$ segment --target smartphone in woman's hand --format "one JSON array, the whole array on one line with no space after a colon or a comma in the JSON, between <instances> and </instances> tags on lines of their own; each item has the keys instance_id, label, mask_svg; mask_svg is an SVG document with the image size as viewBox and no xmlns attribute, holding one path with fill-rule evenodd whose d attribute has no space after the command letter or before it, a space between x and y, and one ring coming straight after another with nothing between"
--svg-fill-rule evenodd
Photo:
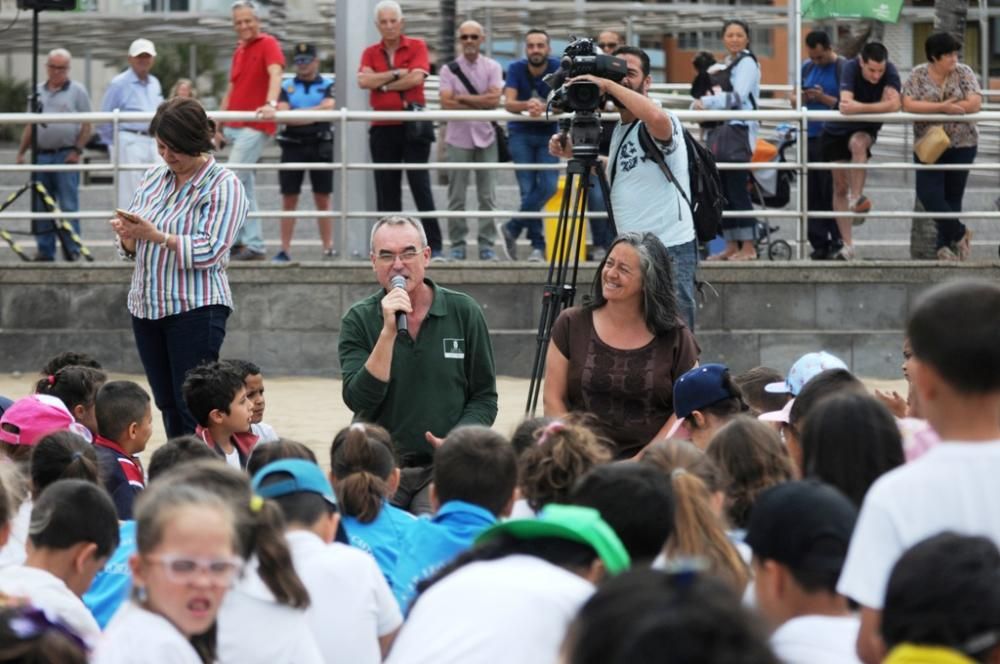
<instances>
[{"instance_id":1,"label":"smartphone in woman's hand","mask_svg":"<svg viewBox=\"0 0 1000 664\"><path fill-rule=\"evenodd\" d=\"M134 223L141 223L142 219L138 216L133 213L122 209L116 209L115 211L116 215L125 220Z\"/></svg>"}]
</instances>

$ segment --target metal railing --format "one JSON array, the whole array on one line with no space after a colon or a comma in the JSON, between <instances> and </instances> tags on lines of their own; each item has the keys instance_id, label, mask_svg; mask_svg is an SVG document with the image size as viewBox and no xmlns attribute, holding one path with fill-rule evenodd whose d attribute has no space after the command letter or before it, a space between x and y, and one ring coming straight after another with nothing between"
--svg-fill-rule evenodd
<instances>
[{"instance_id":1,"label":"metal railing","mask_svg":"<svg viewBox=\"0 0 1000 664\"><path fill-rule=\"evenodd\" d=\"M1000 172L1000 162L978 162L970 164L928 165L904 161L895 161L860 164L836 162L810 162L807 158L807 141L798 140L793 157L786 155L786 162L719 163L719 170L791 170L798 174L797 196L792 199L793 209L758 208L752 211L752 216L795 219L795 252L802 257L806 243L806 223L808 218L840 218L857 215L853 213L808 211L808 170L862 169L872 171L960 170ZM988 111L963 116L902 113L845 116L836 111L800 110L719 111L674 111L681 121L692 126L699 122L751 119L767 124L784 123L796 126L799 136L806 136L811 122L876 122L888 125L908 125L914 122L950 122L1000 123L1000 112ZM504 111L427 111L420 113L339 110L330 111L286 111L277 113L274 122L279 123L290 120L313 122L322 121L335 123L341 137L348 135L350 123L367 123L377 120L401 121L428 120L437 122L460 121L496 121L553 122L558 116L547 119L513 115ZM343 183L351 171L400 170L453 170L457 165L449 162L405 163L381 163L351 161L348 157L348 141L338 140L337 161L326 163L284 163L226 164L233 170L275 171L286 170L332 170L339 173ZM56 114L0 113L0 124L69 123L111 124L116 138L123 122L149 122L152 113L115 113ZM116 149L110 149L108 163L42 165L20 164L0 164L0 173L74 171L92 173L112 172L114 186L122 170L145 170L153 164L121 164ZM494 219L507 218L538 218L539 213L508 210L482 211L466 210L458 211L436 210L427 212L403 211L415 217ZM340 208L323 212L321 216L339 217L342 247L348 222L353 219L372 219L385 214L377 211L349 209L346 187L340 186L337 193ZM878 211L879 218L959 218L1000 219L999 211L979 211L955 213L900 211ZM460 168L470 170L562 170L563 164L473 163L462 162ZM314 218L318 211L258 210L250 215L262 218ZM210 116L221 122L262 121L251 112L211 112ZM0 220L50 218L52 213L10 211L0 213ZM84 211L72 212L74 219L107 219L109 211ZM747 211L727 211L724 216L747 216ZM615 118L614 114L606 114L605 119Z\"/></svg>"}]
</instances>

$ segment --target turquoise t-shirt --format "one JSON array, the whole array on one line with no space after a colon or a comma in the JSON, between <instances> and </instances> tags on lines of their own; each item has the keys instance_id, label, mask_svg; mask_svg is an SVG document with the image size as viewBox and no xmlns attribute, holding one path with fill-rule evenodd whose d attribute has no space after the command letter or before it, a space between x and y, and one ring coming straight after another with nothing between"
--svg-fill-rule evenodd
<instances>
[{"instance_id":1,"label":"turquoise t-shirt","mask_svg":"<svg viewBox=\"0 0 1000 664\"><path fill-rule=\"evenodd\" d=\"M408 512L391 505L388 501L384 501L377 517L371 523L362 523L355 517L344 515L341 522L347 533L349 544L370 554L374 559L388 582L390 589L394 589L392 575L403 542L418 519Z\"/></svg>"},{"instance_id":2,"label":"turquoise t-shirt","mask_svg":"<svg viewBox=\"0 0 1000 664\"><path fill-rule=\"evenodd\" d=\"M470 548L479 534L496 523L496 517L489 511L479 506L461 501L447 501L432 518L418 518L401 548L408 553L398 559L393 572L391 585L401 610L406 615L415 596L418 582L429 577L459 554Z\"/></svg>"},{"instance_id":3,"label":"turquoise t-shirt","mask_svg":"<svg viewBox=\"0 0 1000 664\"><path fill-rule=\"evenodd\" d=\"M120 522L120 538L119 545L108 560L105 566L95 577L89 589L82 598L84 603L94 616L103 631L122 603L127 600L131 589L132 577L128 559L136 552L136 523L133 519Z\"/></svg>"}]
</instances>

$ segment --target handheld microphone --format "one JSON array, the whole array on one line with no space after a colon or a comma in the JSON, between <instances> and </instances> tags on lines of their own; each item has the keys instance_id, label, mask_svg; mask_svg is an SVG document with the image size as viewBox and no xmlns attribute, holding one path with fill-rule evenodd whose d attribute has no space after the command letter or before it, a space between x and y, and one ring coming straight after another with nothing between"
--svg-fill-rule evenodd
<instances>
[{"instance_id":1,"label":"handheld microphone","mask_svg":"<svg viewBox=\"0 0 1000 664\"><path fill-rule=\"evenodd\" d=\"M396 319L397 333L398 336L408 336L408 327L406 315L405 311L397 311L395 315ZM406 279L403 275L394 275L391 280L391 287L396 288L405 289Z\"/></svg>"}]
</instances>

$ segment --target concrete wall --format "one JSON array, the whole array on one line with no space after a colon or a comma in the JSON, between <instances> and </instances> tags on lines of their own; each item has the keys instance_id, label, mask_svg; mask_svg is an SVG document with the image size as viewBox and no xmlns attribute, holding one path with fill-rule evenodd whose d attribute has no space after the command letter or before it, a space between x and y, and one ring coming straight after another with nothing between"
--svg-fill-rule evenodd
<instances>
[{"instance_id":1,"label":"concrete wall","mask_svg":"<svg viewBox=\"0 0 1000 664\"><path fill-rule=\"evenodd\" d=\"M710 283L699 316L698 340L702 348L702 361L719 361L739 370L762 364L785 371L800 354L822 348L837 354L862 376L898 378L903 327L915 297L930 284L955 277L1000 278L1000 263L954 266L904 262L867 262L848 264L761 263L756 265L704 265L700 277ZM141 372L125 306L130 266L109 263L88 265L18 265L0 268L0 371L36 371L47 357L69 348L92 353L111 371ZM237 308L230 319L223 355L245 357L259 363L269 374L339 375L336 350L340 318L351 304L375 290L370 267L366 263L232 266L229 273ZM527 377L534 355L545 268L506 264L491 266L473 264L434 266L428 272L438 283L470 293L481 303L493 335L499 374ZM593 268L580 271L580 293L588 291Z\"/></svg>"}]
</instances>

